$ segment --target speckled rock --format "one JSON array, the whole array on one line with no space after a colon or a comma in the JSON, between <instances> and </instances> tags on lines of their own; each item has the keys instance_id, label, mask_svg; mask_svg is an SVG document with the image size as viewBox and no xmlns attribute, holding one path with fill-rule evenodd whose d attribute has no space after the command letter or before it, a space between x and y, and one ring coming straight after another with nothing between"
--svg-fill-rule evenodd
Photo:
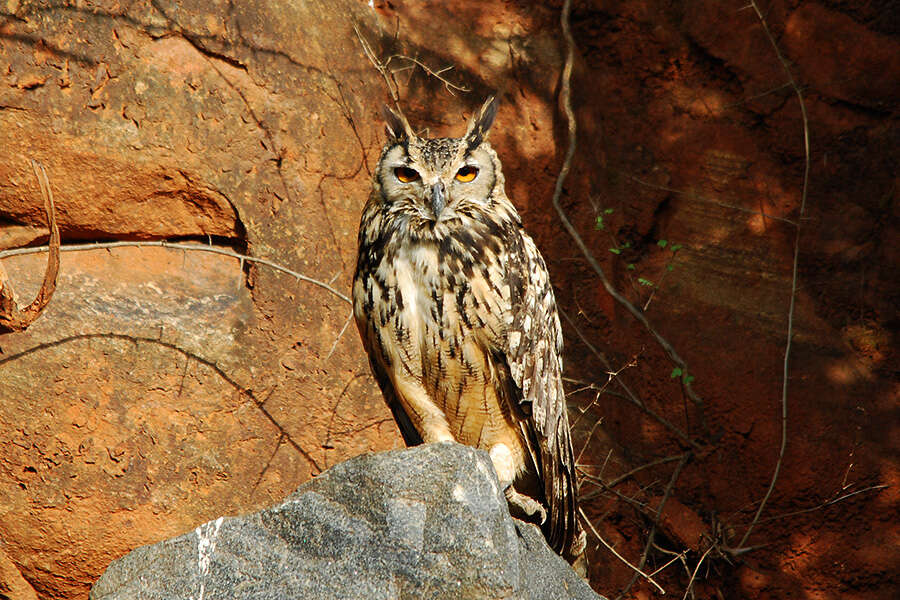
<instances>
[{"instance_id":1,"label":"speckled rock","mask_svg":"<svg viewBox=\"0 0 900 600\"><path fill-rule=\"evenodd\" d=\"M211 521L180 537L137 549L111 565L90 592L92 600L222 598L395 599L448 598L599 599L565 562L550 550L537 528L511 519L487 453L452 443L441 443L358 457L338 465L305 484L281 504L253 514Z\"/></svg>"}]
</instances>

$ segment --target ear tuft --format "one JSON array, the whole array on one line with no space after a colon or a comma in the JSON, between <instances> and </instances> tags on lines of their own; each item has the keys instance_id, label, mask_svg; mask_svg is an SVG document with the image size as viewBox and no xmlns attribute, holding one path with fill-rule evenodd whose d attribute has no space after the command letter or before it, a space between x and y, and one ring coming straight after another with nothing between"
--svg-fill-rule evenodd
<instances>
[{"instance_id":1,"label":"ear tuft","mask_svg":"<svg viewBox=\"0 0 900 600\"><path fill-rule=\"evenodd\" d=\"M489 96L479 111L471 120L466 135L467 149L471 151L483 142L486 138L497 114L499 106L499 98L495 96Z\"/></svg>"},{"instance_id":2,"label":"ear tuft","mask_svg":"<svg viewBox=\"0 0 900 600\"><path fill-rule=\"evenodd\" d=\"M411 129L406 119L402 114L395 113L389 106L383 105L382 110L382 114L385 121L385 130L389 140L398 143L409 139L412 135Z\"/></svg>"}]
</instances>

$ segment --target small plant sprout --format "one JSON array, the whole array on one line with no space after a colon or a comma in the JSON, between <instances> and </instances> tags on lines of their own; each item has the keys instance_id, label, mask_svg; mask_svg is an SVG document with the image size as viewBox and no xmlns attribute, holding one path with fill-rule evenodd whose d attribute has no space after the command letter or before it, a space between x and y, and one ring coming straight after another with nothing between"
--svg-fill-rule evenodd
<instances>
[{"instance_id":1,"label":"small plant sprout","mask_svg":"<svg viewBox=\"0 0 900 600\"><path fill-rule=\"evenodd\" d=\"M661 288L664 281L667 275L674 270L674 263L678 251L683 247L681 244L671 243L666 239L661 239L657 241L657 246L662 250L668 249L671 254L669 255L660 278L655 284L646 278L639 278L638 282L643 286L652 288L652 291L642 309L647 310L657 290Z\"/></svg>"},{"instance_id":2,"label":"small plant sprout","mask_svg":"<svg viewBox=\"0 0 900 600\"><path fill-rule=\"evenodd\" d=\"M694 381L695 378L679 367L674 367L670 375L671 379L680 378L685 384L689 384Z\"/></svg>"},{"instance_id":3,"label":"small plant sprout","mask_svg":"<svg viewBox=\"0 0 900 600\"><path fill-rule=\"evenodd\" d=\"M602 214L599 214L596 218L596 229L601 230L605 230L604 216L612 214L615 210L611 208L607 208L602 211Z\"/></svg>"},{"instance_id":4,"label":"small plant sprout","mask_svg":"<svg viewBox=\"0 0 900 600\"><path fill-rule=\"evenodd\" d=\"M609 249L613 254L620 255L622 251L622 250L627 249L631 247L631 242L626 242L626 243L620 246L611 248Z\"/></svg>"}]
</instances>

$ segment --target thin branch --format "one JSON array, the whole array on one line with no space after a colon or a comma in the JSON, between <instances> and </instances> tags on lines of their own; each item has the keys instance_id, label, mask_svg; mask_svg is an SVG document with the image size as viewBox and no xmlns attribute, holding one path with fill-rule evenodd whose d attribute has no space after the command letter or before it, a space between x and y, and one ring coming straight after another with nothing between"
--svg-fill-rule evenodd
<instances>
[{"instance_id":1,"label":"thin branch","mask_svg":"<svg viewBox=\"0 0 900 600\"><path fill-rule=\"evenodd\" d=\"M389 74L386 66L377 56L369 43L360 32L357 26L354 23L354 30L360 43L365 55L384 79L391 97L395 104L399 103L398 85L393 73Z\"/></svg>"},{"instance_id":2,"label":"thin branch","mask_svg":"<svg viewBox=\"0 0 900 600\"><path fill-rule=\"evenodd\" d=\"M610 295L633 315L657 341L672 361L686 373L690 372L687 365L667 340L661 336L649 322L643 313L616 290L607 278L604 271L568 218L560 202L564 182L570 170L575 153L577 140L577 125L571 101L571 76L573 67L575 42L570 29L569 19L572 3L568 0L564 3L561 18L562 31L566 42L566 56L562 76L560 97L566 117L569 141L564 160L556 181L552 202L565 228L600 279L603 286ZM700 410L701 421L705 430L704 404L702 399L693 391L690 381L683 381L685 393Z\"/></svg>"},{"instance_id":3,"label":"thin branch","mask_svg":"<svg viewBox=\"0 0 900 600\"><path fill-rule=\"evenodd\" d=\"M881 484L868 487L848 493L810 508L796 510L782 514L759 519L758 523L766 522L817 511L846 500L852 497L866 492L889 488L890 486L885 484Z\"/></svg>"},{"instance_id":4,"label":"thin branch","mask_svg":"<svg viewBox=\"0 0 900 600\"><path fill-rule=\"evenodd\" d=\"M675 461L684 461L689 453L684 453L679 455L669 456L658 459L642 465L631 470L611 481L607 482L608 487L613 487L633 476L635 474L645 469L662 464Z\"/></svg>"},{"instance_id":5,"label":"thin branch","mask_svg":"<svg viewBox=\"0 0 900 600\"><path fill-rule=\"evenodd\" d=\"M453 64L436 71L427 66L426 64L416 58L400 54L395 54L388 57L384 62L385 67L389 66L393 59L410 61L412 65L391 70L392 74L418 66L428 75L440 81L451 95L455 95L454 90L462 92L469 92L471 89L463 85L455 84L441 75L454 68Z\"/></svg>"},{"instance_id":6,"label":"thin branch","mask_svg":"<svg viewBox=\"0 0 900 600\"><path fill-rule=\"evenodd\" d=\"M643 512L647 509L647 505L618 491L618 490L611 488L599 477L591 475L582 469L578 469L583 477L583 484L591 484L600 488L605 492L611 493L623 501L633 506ZM581 501L586 501L594 498L601 494L594 492L579 497ZM652 484L638 490L643 491Z\"/></svg>"},{"instance_id":7,"label":"thin branch","mask_svg":"<svg viewBox=\"0 0 900 600\"><path fill-rule=\"evenodd\" d=\"M602 481L602 477L595 477L585 473L585 477L589 479L594 479L593 483L598 485L603 489L583 495L581 499L585 501L601 495L606 491L613 491L614 487L630 478L642 470L670 462L683 459L684 454L680 454L661 458L639 466L610 481L606 482Z\"/></svg>"},{"instance_id":8,"label":"thin branch","mask_svg":"<svg viewBox=\"0 0 900 600\"><path fill-rule=\"evenodd\" d=\"M638 565L639 569L643 569L651 548L653 544L658 524L662 516L665 505L671 495L677 480L680 474L692 454L688 452L683 454L670 479L663 496L658 506L648 538L647 542ZM624 590L620 592L616 600L625 596L637 580L637 576L633 576L631 580Z\"/></svg>"},{"instance_id":9,"label":"thin branch","mask_svg":"<svg viewBox=\"0 0 900 600\"><path fill-rule=\"evenodd\" d=\"M679 560L684 563L685 558L687 550L685 550L679 553L667 552L674 557L651 573L651 575L655 575L659 573L669 567L670 565ZM654 544L654 548L657 550L663 550L659 545Z\"/></svg>"},{"instance_id":10,"label":"thin branch","mask_svg":"<svg viewBox=\"0 0 900 600\"><path fill-rule=\"evenodd\" d=\"M352 309L342 328L335 340L330 350L325 358L326 361L330 359L336 349L339 342L343 335L347 329L350 323L353 319L353 312Z\"/></svg>"},{"instance_id":11,"label":"thin branch","mask_svg":"<svg viewBox=\"0 0 900 600\"><path fill-rule=\"evenodd\" d=\"M452 82L442 75L454 68L452 64L436 71L417 58L401 54L393 54L384 59L379 58L369 42L361 33L355 24L354 30L365 55L375 68L382 76L385 81L392 99L396 105L399 101L399 85L395 76L397 73L418 67L422 69L426 75L434 78L441 82L452 96L454 91L469 92L470 88ZM411 64L391 69L391 61L407 61Z\"/></svg>"},{"instance_id":12,"label":"thin branch","mask_svg":"<svg viewBox=\"0 0 900 600\"><path fill-rule=\"evenodd\" d=\"M790 351L793 333L793 321L797 287L800 238L801 229L799 223L803 220L808 191L809 174L811 166L808 117L802 91L793 76L788 62L781 52L764 16L755 0L750 0L750 5L754 10L766 35L778 58L799 101L802 119L805 158L800 207L794 241L790 303L788 315L787 336L783 364L783 377L781 407L781 442L777 462L768 489L757 510L753 520L742 537L738 546L743 547L760 518L763 510L774 490L784 459L787 440L787 399Z\"/></svg>"},{"instance_id":13,"label":"thin branch","mask_svg":"<svg viewBox=\"0 0 900 600\"><path fill-rule=\"evenodd\" d=\"M578 511L580 515L597 538L609 551L630 568L635 571L637 575L643 576L648 581L658 589L661 594L665 595L665 590L649 575L643 572L632 564L615 550L616 549L603 539L594 527L581 508L579 507ZM572 0L566 0L567 3Z\"/></svg>"},{"instance_id":14,"label":"thin branch","mask_svg":"<svg viewBox=\"0 0 900 600\"><path fill-rule=\"evenodd\" d=\"M316 285L330 292L339 298L352 305L351 299L326 283L306 276L267 259L240 254L233 251L218 247L199 244L179 243L162 240L160 241L123 241L65 245L58 249L63 252L74 251L83 251L124 247L160 247L177 250L208 252L227 256L249 262L261 264L294 277L299 280ZM0 251L0 259L11 256L33 254L47 251L49 246L38 246Z\"/></svg>"},{"instance_id":15,"label":"thin branch","mask_svg":"<svg viewBox=\"0 0 900 600\"><path fill-rule=\"evenodd\" d=\"M258 398L252 389L243 385L225 371L215 360L206 358L181 347L174 343L155 338L111 332L97 332L95 333L81 333L68 336L49 342L44 342L12 355L4 355L0 360L0 366L12 361L19 360L23 357L39 351L62 346L69 343L84 340L105 339L124 340L135 344L142 343L151 344L170 349L210 369L237 392L242 399L249 400L260 412L279 432L284 439L320 473L324 470L310 453L301 446L278 421L265 405L267 398L263 399Z\"/></svg>"},{"instance_id":16,"label":"thin branch","mask_svg":"<svg viewBox=\"0 0 900 600\"><path fill-rule=\"evenodd\" d=\"M657 291L661 289L666 278L674 269L673 264L677 258L678 250L673 250L666 263L660 279L652 287L652 291L642 309L643 313L647 311L649 306Z\"/></svg>"},{"instance_id":17,"label":"thin branch","mask_svg":"<svg viewBox=\"0 0 900 600\"><path fill-rule=\"evenodd\" d=\"M644 404L624 382L622 378L616 378L616 382L625 392L625 398L654 419L696 450L701 450L702 446L678 427L666 419ZM603 364L607 370L612 369L611 364L604 354L597 349L586 337L568 314L563 310L559 308L559 312L563 317L573 328L580 339Z\"/></svg>"},{"instance_id":18,"label":"thin branch","mask_svg":"<svg viewBox=\"0 0 900 600\"><path fill-rule=\"evenodd\" d=\"M700 567L710 552L715 546L711 545L704 553L701 557L696 566L691 576L683 598L683 600L686 600L688 595L691 591L697 573Z\"/></svg>"},{"instance_id":19,"label":"thin branch","mask_svg":"<svg viewBox=\"0 0 900 600\"><path fill-rule=\"evenodd\" d=\"M590 440L593 435L595 431L600 425L602 423L602 419L598 419L593 426L590 431L585 441L581 450L575 460L576 467L580 463L582 456L584 452L587 448L589 444Z\"/></svg>"},{"instance_id":20,"label":"thin branch","mask_svg":"<svg viewBox=\"0 0 900 600\"><path fill-rule=\"evenodd\" d=\"M585 407L578 409L580 413L579 415L571 425L571 428L575 426L594 405L598 401L599 397L619 374L627 368L635 367L637 364L637 355L631 361L616 371L607 371L608 380L598 387L594 384L592 384L585 389L596 390L595 398Z\"/></svg>"}]
</instances>

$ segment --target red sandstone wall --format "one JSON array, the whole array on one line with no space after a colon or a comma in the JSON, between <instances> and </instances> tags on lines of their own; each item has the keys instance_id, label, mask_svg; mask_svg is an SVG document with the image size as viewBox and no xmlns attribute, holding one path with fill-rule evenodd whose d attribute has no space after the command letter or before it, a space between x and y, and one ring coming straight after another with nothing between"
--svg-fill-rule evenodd
<instances>
[{"instance_id":1,"label":"red sandstone wall","mask_svg":"<svg viewBox=\"0 0 900 600\"><path fill-rule=\"evenodd\" d=\"M45 164L56 196L63 242L177 239L201 240L278 263L347 292L354 263L356 224L382 140L378 109L388 97L383 81L361 50L354 25L382 58L395 53L414 58L469 92L455 91L402 57L392 61L409 120L437 134L454 134L485 95L499 89L504 102L491 138L504 162L509 192L548 261L564 313L572 407L585 474L609 484L636 467L665 459L607 488L584 482L585 507L603 537L635 564L655 531L645 570L653 571L682 550L689 570L711 546L693 584L698 598L896 597L897 496L897 176L900 51L897 9L889 3L771 2L760 7L806 101L810 145L807 213L799 215L805 163L803 119L795 92L753 9L744 2L575 2L571 21L576 47L572 85L579 144L561 203L608 277L685 360L704 409L687 399L671 362L650 333L610 297L559 221L550 201L568 138L558 98L564 51L557 2L345 2L270 6L266 3L74 3L59 7L12 0L0 6L0 249L36 244L46 237L41 199L28 160ZM0 335L0 592L14 598L83 598L108 562L135 547L187 531L210 518L266 507L338 460L402 443L368 373L346 301L270 268L221 255L157 248L128 247L63 253L59 289L43 316L24 333ZM787 449L780 478L745 552L734 552L769 485L781 442L782 378L796 224L801 228L793 345L789 371ZM592 552L594 589L613 598L630 582L632 571L601 547ZM23 303L39 286L45 254L1 260ZM684 594L690 575L678 561L655 577L673 595ZM601 352L615 371L636 359L599 397L594 389L608 380ZM654 588L640 580L627 597L651 597Z\"/></svg>"}]
</instances>

